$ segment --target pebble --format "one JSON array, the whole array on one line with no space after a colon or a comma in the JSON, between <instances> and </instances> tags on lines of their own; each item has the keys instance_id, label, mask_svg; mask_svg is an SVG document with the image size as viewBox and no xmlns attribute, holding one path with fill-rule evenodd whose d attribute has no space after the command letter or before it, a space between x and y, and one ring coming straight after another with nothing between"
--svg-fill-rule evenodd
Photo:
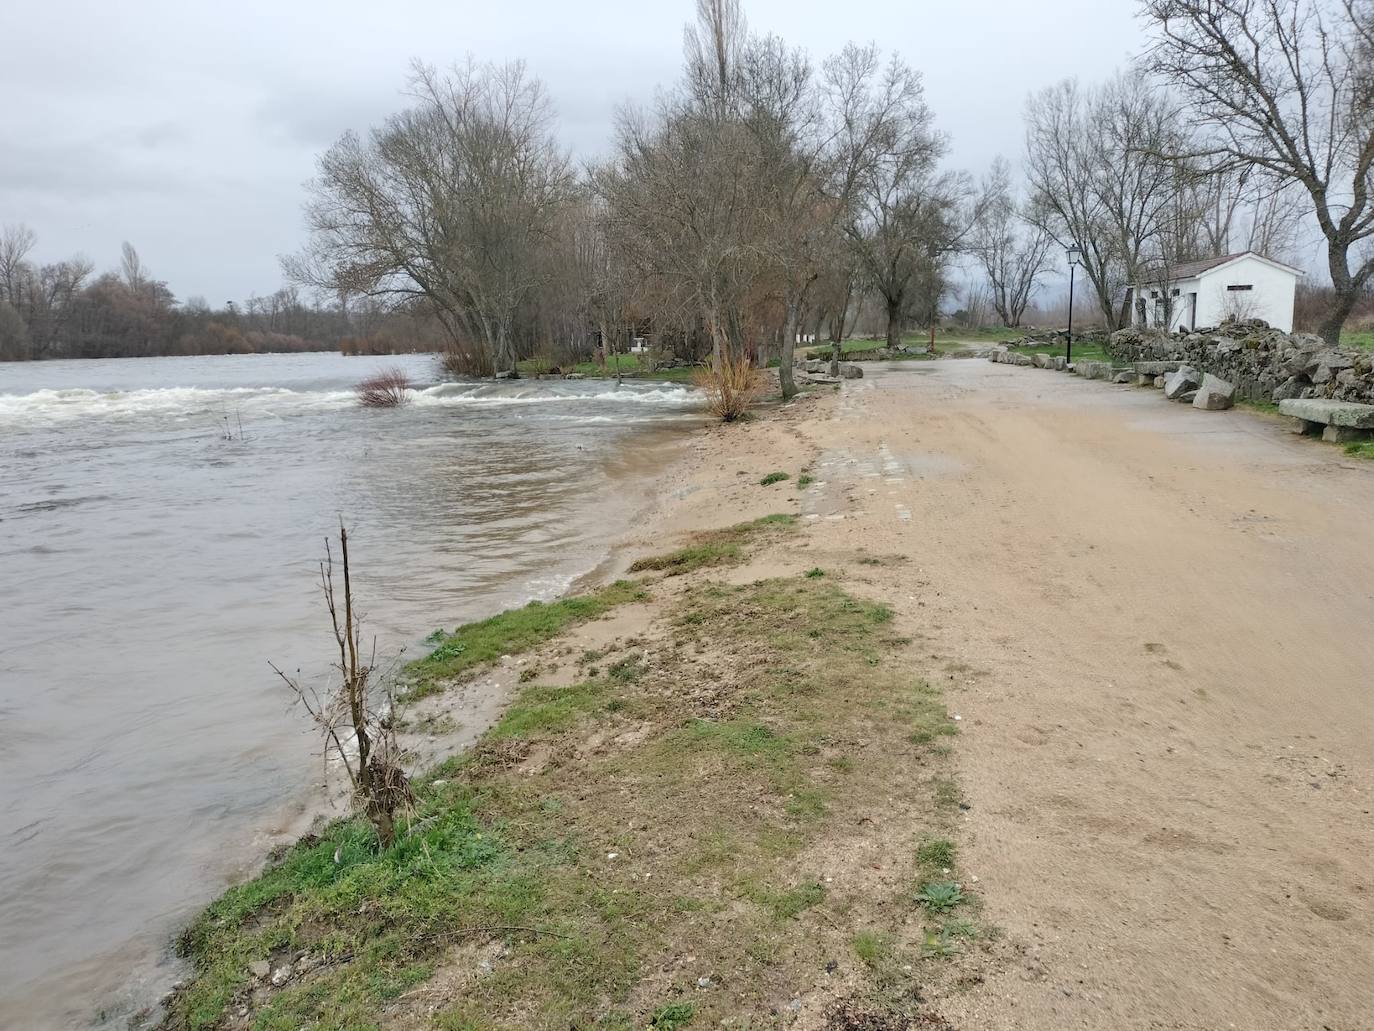
<instances>
[{"instance_id":1,"label":"pebble","mask_svg":"<svg viewBox=\"0 0 1374 1031\"><path fill-rule=\"evenodd\" d=\"M271 967L269 962L265 961L257 961L249 964L249 971L255 977L261 979L265 978L271 973Z\"/></svg>"}]
</instances>

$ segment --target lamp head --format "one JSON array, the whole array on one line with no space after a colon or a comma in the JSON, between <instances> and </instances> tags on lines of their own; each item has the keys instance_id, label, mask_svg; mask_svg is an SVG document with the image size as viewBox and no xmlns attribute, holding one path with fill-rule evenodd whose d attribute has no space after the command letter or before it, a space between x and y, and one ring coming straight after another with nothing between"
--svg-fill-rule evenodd
<instances>
[{"instance_id":1,"label":"lamp head","mask_svg":"<svg viewBox=\"0 0 1374 1031\"><path fill-rule=\"evenodd\" d=\"M1078 265L1081 260L1082 253L1081 249L1075 246L1067 247L1067 260L1070 265Z\"/></svg>"}]
</instances>

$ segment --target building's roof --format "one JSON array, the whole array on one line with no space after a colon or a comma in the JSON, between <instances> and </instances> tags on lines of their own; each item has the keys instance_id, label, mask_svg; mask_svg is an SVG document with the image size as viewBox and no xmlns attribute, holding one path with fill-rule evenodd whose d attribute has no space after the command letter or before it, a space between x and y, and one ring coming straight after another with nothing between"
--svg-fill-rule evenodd
<instances>
[{"instance_id":1,"label":"building's roof","mask_svg":"<svg viewBox=\"0 0 1374 1031\"><path fill-rule=\"evenodd\" d=\"M1192 278L1219 266L1230 262L1244 256L1251 252L1241 252L1233 254L1217 256L1179 264L1170 270L1171 278L1176 279Z\"/></svg>"},{"instance_id":2,"label":"building's roof","mask_svg":"<svg viewBox=\"0 0 1374 1031\"><path fill-rule=\"evenodd\" d=\"M1304 274L1301 270L1252 251L1247 251L1223 255L1182 263L1167 270L1166 274L1171 283L1198 277L1242 258L1252 257L1280 269L1299 275ZM1147 282L1157 282L1161 280L1153 275L1147 278Z\"/></svg>"}]
</instances>

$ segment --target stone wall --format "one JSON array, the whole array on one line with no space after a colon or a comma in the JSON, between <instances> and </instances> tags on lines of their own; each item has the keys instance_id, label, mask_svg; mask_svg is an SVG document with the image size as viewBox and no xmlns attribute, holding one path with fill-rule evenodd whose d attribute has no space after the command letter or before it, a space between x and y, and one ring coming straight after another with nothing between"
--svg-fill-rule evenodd
<instances>
[{"instance_id":1,"label":"stone wall","mask_svg":"<svg viewBox=\"0 0 1374 1031\"><path fill-rule=\"evenodd\" d=\"M1123 364L1144 361L1179 361L1236 385L1238 395L1253 400L1277 401L1289 398L1326 398L1374 405L1374 354L1357 349L1328 347L1320 338L1309 334L1286 334L1259 320L1226 320L1220 327L1172 335L1146 327L1131 327L1115 332L1105 346L1115 361Z\"/></svg>"}]
</instances>

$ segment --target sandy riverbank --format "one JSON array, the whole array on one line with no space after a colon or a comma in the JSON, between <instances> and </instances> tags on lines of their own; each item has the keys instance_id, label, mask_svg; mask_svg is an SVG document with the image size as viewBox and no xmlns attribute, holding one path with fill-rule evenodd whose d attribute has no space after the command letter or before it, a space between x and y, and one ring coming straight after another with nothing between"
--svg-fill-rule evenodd
<instances>
[{"instance_id":1,"label":"sandy riverbank","mask_svg":"<svg viewBox=\"0 0 1374 1031\"><path fill-rule=\"evenodd\" d=\"M476 755L444 773L443 800L503 837L507 861L542 885L519 921L491 918L512 902L474 872L479 911L428 913L424 939L405 938L400 968L373 958L388 987L347 1012L393 1027L543 1027L601 1014L604 1026L712 1026L1043 1028L1363 1028L1371 1026L1370 741L1374 554L1360 528L1374 506L1374 471L1245 413L1201 413L1162 404L1157 395L978 363L947 362L874 370L836 394L813 395L743 426L704 429L657 485L653 507L623 539L611 578L645 557L711 545L738 553L677 576L645 575L646 599L576 628L502 667L515 704ZM264 1011L296 1019L346 987L355 952L273 993L221 969L229 1024ZM723 540L695 535L778 512L798 513L796 526ZM967 894L947 914L917 894L947 879ZM846 627L840 614L878 602L891 608L882 626ZM552 865L522 866L554 839L570 848ZM948 843L953 868L930 868L931 842ZM264 947L236 932L218 941L225 949ZM759 486L775 470L792 479Z\"/></svg>"}]
</instances>

